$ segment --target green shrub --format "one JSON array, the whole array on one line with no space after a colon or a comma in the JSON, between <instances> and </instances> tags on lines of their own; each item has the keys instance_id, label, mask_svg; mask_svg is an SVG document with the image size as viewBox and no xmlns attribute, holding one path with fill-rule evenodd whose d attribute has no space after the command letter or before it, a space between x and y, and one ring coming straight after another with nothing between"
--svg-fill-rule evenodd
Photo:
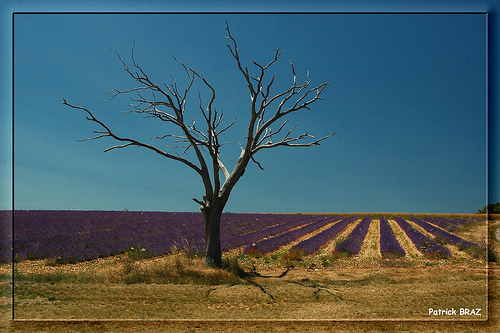
<instances>
[{"instance_id":1,"label":"green shrub","mask_svg":"<svg viewBox=\"0 0 500 333\"><path fill-rule=\"evenodd\" d=\"M483 208L478 210L477 214L500 214L500 202L496 202L498 203L487 204L489 205L483 207Z\"/></svg>"}]
</instances>

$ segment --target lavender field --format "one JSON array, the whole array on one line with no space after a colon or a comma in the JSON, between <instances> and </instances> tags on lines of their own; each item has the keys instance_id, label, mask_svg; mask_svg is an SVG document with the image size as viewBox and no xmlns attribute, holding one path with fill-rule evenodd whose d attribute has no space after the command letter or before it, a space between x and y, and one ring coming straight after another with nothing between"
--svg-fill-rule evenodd
<instances>
[{"instance_id":1,"label":"lavender field","mask_svg":"<svg viewBox=\"0 0 500 333\"><path fill-rule=\"evenodd\" d=\"M202 213L109 211L55 211L18 210L13 211L0 211L2 230L8 230L13 218L13 237L7 232L2 234L0 251L2 263L11 259L10 239L14 240L14 260L56 259L72 263L116 255L129 251L139 251L144 256L159 256L182 250L198 253L204 252L204 224ZM277 250L301 250L306 255L318 253L341 235L344 240L336 245L334 252L343 252L351 256L359 254L371 224L377 223L381 226L378 238L381 257L394 256L403 257L407 254L399 242L387 218L383 217L379 219L321 215L224 213L221 222L221 243L223 252L238 250L243 254L256 252L263 256ZM481 249L481 245L452 233L475 220L432 218L407 218L395 217L395 222L415 247L424 255L440 254L445 259L453 256L447 245L461 250Z\"/></svg>"}]
</instances>

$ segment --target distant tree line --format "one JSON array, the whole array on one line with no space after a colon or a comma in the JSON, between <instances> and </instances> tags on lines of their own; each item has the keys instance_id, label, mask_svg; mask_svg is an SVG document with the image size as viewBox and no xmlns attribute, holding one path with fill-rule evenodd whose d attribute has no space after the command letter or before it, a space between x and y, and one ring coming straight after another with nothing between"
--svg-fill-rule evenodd
<instances>
[{"instance_id":1,"label":"distant tree line","mask_svg":"<svg viewBox=\"0 0 500 333\"><path fill-rule=\"evenodd\" d=\"M500 202L498 202L493 204L493 203L483 207L483 208L478 210L477 214L500 214Z\"/></svg>"}]
</instances>

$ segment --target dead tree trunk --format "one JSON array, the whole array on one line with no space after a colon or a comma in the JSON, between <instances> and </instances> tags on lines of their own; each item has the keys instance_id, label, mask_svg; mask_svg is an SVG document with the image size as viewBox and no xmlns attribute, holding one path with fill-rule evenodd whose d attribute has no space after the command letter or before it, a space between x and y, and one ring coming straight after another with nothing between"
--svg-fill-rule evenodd
<instances>
[{"instance_id":1,"label":"dead tree trunk","mask_svg":"<svg viewBox=\"0 0 500 333\"><path fill-rule=\"evenodd\" d=\"M213 208L206 210L203 212L205 219L205 265L212 267L222 267L222 256L220 236L220 223L222 215L222 209L218 207L213 207Z\"/></svg>"}]
</instances>

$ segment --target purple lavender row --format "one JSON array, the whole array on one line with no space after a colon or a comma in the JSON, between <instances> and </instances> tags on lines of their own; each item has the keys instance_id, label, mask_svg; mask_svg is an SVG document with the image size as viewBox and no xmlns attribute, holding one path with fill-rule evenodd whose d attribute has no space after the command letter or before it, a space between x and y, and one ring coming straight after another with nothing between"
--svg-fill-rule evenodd
<instances>
[{"instance_id":1,"label":"purple lavender row","mask_svg":"<svg viewBox=\"0 0 500 333\"><path fill-rule=\"evenodd\" d=\"M392 229L388 221L385 217L380 217L380 246L382 257L385 257L389 255L395 255L403 258L406 254L405 250L403 249L396 238Z\"/></svg>"},{"instance_id":2,"label":"purple lavender row","mask_svg":"<svg viewBox=\"0 0 500 333\"><path fill-rule=\"evenodd\" d=\"M447 257L451 257L452 255L449 249L437 244L437 242L429 238L425 235L416 229L409 223L405 220L396 216L395 220L398 224L405 232L410 239L420 252L427 255L438 253L442 255Z\"/></svg>"},{"instance_id":3,"label":"purple lavender row","mask_svg":"<svg viewBox=\"0 0 500 333\"><path fill-rule=\"evenodd\" d=\"M302 215L274 214L244 214L226 213L222 215L221 226L221 239L227 239L252 232L269 227L286 223L295 218L300 218Z\"/></svg>"},{"instance_id":4,"label":"purple lavender row","mask_svg":"<svg viewBox=\"0 0 500 333\"><path fill-rule=\"evenodd\" d=\"M189 230L195 225L204 223L201 213L174 213L152 212L121 212L87 211L14 211L14 217L15 237L19 238L53 234L82 235L99 231L106 231L113 232L123 229L127 229L136 231L142 233L164 233L172 230L172 225L177 228Z\"/></svg>"},{"instance_id":5,"label":"purple lavender row","mask_svg":"<svg viewBox=\"0 0 500 333\"><path fill-rule=\"evenodd\" d=\"M370 217L365 217L354 229L346 239L340 244L335 247L335 252L345 252L351 255L357 255L359 252L363 243L365 237L368 231L372 218Z\"/></svg>"},{"instance_id":6,"label":"purple lavender row","mask_svg":"<svg viewBox=\"0 0 500 333\"><path fill-rule=\"evenodd\" d=\"M280 247L285 245L299 238L306 234L314 231L326 225L344 218L341 216L336 217L323 217L303 227L283 233L275 237L259 241L255 245L251 244L248 245L244 248L243 253L247 253L251 249L253 248L265 254L276 250Z\"/></svg>"},{"instance_id":7,"label":"purple lavender row","mask_svg":"<svg viewBox=\"0 0 500 333\"><path fill-rule=\"evenodd\" d=\"M464 224L463 221L464 220L454 219L436 218L436 220L449 224L456 226L457 228Z\"/></svg>"},{"instance_id":8,"label":"purple lavender row","mask_svg":"<svg viewBox=\"0 0 500 333\"><path fill-rule=\"evenodd\" d=\"M279 224L273 224L272 226L241 235L237 235L233 237L221 239L221 246L223 251L225 251L243 246L257 242L264 238L272 236L281 233L285 232L291 229L308 223L316 217L313 215L283 215L278 218L284 218L288 222ZM200 251L200 249L196 249L194 250Z\"/></svg>"},{"instance_id":9,"label":"purple lavender row","mask_svg":"<svg viewBox=\"0 0 500 333\"><path fill-rule=\"evenodd\" d=\"M435 225L451 232L452 231L456 230L458 227L457 225L450 223L447 222L443 220L441 220L430 218L424 218L423 220L427 222Z\"/></svg>"},{"instance_id":10,"label":"purple lavender row","mask_svg":"<svg viewBox=\"0 0 500 333\"><path fill-rule=\"evenodd\" d=\"M460 227L466 224L471 223L478 220L472 219L467 220L463 219L451 219L439 218L436 220L438 220L451 224L455 225L458 227Z\"/></svg>"},{"instance_id":11,"label":"purple lavender row","mask_svg":"<svg viewBox=\"0 0 500 333\"><path fill-rule=\"evenodd\" d=\"M264 227L276 224L281 224L287 222L283 215L279 214L254 214L232 213L223 213L221 220L221 237L223 233L227 237L232 237L238 234L243 234L255 231Z\"/></svg>"},{"instance_id":12,"label":"purple lavender row","mask_svg":"<svg viewBox=\"0 0 500 333\"><path fill-rule=\"evenodd\" d=\"M307 239L302 241L293 247L302 250L307 253L313 253L317 251L325 244L340 233L351 223L357 220L358 218L354 216L343 219L331 227Z\"/></svg>"},{"instance_id":13,"label":"purple lavender row","mask_svg":"<svg viewBox=\"0 0 500 333\"><path fill-rule=\"evenodd\" d=\"M15 211L15 235L14 246L17 259L38 259L59 257L73 261L83 261L122 253L134 246L141 246L154 255L165 254L169 252L173 246L186 242L195 242L203 232L203 223L195 223L202 214L190 213L170 213L148 212L142 214L138 212L63 212L59 211L25 212Z\"/></svg>"},{"instance_id":14,"label":"purple lavender row","mask_svg":"<svg viewBox=\"0 0 500 333\"><path fill-rule=\"evenodd\" d=\"M424 229L435 236L445 240L446 241L451 244L459 246L462 249L466 249L472 247L479 247L479 245L475 243L465 240L458 236L445 231L434 226L428 223L416 218L410 218L410 220Z\"/></svg>"}]
</instances>

